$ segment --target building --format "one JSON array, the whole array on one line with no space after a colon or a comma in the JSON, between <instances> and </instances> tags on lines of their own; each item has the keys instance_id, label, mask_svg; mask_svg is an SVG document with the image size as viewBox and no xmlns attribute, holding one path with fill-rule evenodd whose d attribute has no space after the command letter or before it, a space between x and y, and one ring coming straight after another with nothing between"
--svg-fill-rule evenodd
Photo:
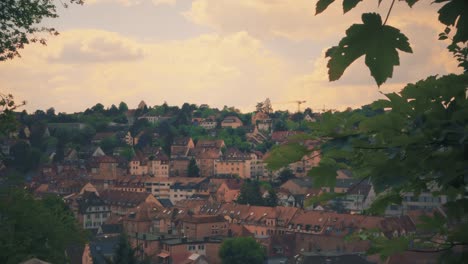
<instances>
[{"instance_id":1,"label":"building","mask_svg":"<svg viewBox=\"0 0 468 264\"><path fill-rule=\"evenodd\" d=\"M243 124L241 120L238 117L234 116L227 116L222 120L221 125L222 128L226 128L229 127L234 129L239 127L243 126Z\"/></svg>"},{"instance_id":2,"label":"building","mask_svg":"<svg viewBox=\"0 0 468 264\"><path fill-rule=\"evenodd\" d=\"M220 215L190 215L182 219L182 231L183 235L189 239L203 239L208 237L212 237L227 236L228 230L228 224L224 217Z\"/></svg>"},{"instance_id":3,"label":"building","mask_svg":"<svg viewBox=\"0 0 468 264\"><path fill-rule=\"evenodd\" d=\"M173 204L179 201L187 199L196 194L200 192L205 192L207 191L209 179L205 178L199 178L177 177L172 179L173 181L170 187L169 192L170 197L169 198Z\"/></svg>"},{"instance_id":4,"label":"building","mask_svg":"<svg viewBox=\"0 0 468 264\"><path fill-rule=\"evenodd\" d=\"M214 160L215 176L236 176L242 178L251 178L251 158L250 154L243 153L238 150L234 148L230 148L218 159Z\"/></svg>"}]
</instances>

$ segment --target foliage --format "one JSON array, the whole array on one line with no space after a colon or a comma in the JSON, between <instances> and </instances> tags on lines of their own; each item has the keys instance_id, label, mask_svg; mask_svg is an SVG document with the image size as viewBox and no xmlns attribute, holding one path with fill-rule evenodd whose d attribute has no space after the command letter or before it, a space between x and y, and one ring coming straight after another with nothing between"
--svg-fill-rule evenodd
<instances>
[{"instance_id":1,"label":"foliage","mask_svg":"<svg viewBox=\"0 0 468 264\"><path fill-rule=\"evenodd\" d=\"M264 200L264 202L265 206L276 207L278 204L278 199L276 191L273 189L269 189L268 192L267 196Z\"/></svg>"},{"instance_id":2,"label":"foliage","mask_svg":"<svg viewBox=\"0 0 468 264\"><path fill-rule=\"evenodd\" d=\"M278 181L279 180L281 184L284 183L289 180L293 178L295 178L295 176L292 170L288 167L285 167L280 173L278 177Z\"/></svg>"},{"instance_id":3,"label":"foliage","mask_svg":"<svg viewBox=\"0 0 468 264\"><path fill-rule=\"evenodd\" d=\"M132 248L125 234L122 234L119 239L119 242L116 249L115 250L115 254L112 263L115 264L137 264L138 262L136 255L136 249Z\"/></svg>"},{"instance_id":4,"label":"foliage","mask_svg":"<svg viewBox=\"0 0 468 264\"><path fill-rule=\"evenodd\" d=\"M188 168L188 176L191 177L200 177L200 170L197 165L195 159L192 158L189 163Z\"/></svg>"},{"instance_id":5,"label":"foliage","mask_svg":"<svg viewBox=\"0 0 468 264\"><path fill-rule=\"evenodd\" d=\"M366 55L365 62L377 84L379 86L393 76L393 67L400 64L397 49L406 52L412 52L407 37L396 28L391 26L387 25L388 18L396 1L392 0L391 4L384 22L378 14L374 13L366 13L362 14L362 18L363 24L353 24L346 32L346 36L340 41L338 46L335 46L327 50L326 57L330 58L327 65L329 70L328 73L330 81L338 80L352 63L361 56ZM438 20L447 27L444 32L439 35L439 39L444 40L449 38L448 33L452 30L454 33L448 48L457 58L459 62L459 66L464 68L466 73L468 69L467 52L468 30L468 2L464 0L437 0L433 2L444 4L438 11L439 15ZM316 5L316 15L322 12L336 0L319 0ZM343 11L345 13L356 7L361 0L343 0ZM399 2L406 2L411 8L419 0L405 0ZM379 0L379 4L383 1L384 0Z\"/></svg>"},{"instance_id":6,"label":"foliage","mask_svg":"<svg viewBox=\"0 0 468 264\"><path fill-rule=\"evenodd\" d=\"M239 237L233 238L225 239L222 244L219 251L219 255L221 259L223 264L239 264L243 263L256 264L263 264L266 256L264 248L251 237Z\"/></svg>"},{"instance_id":7,"label":"foliage","mask_svg":"<svg viewBox=\"0 0 468 264\"><path fill-rule=\"evenodd\" d=\"M260 192L260 186L258 181L251 181L247 180L242 184L239 196L237 200L238 204L247 204L252 205L263 206L265 202Z\"/></svg>"},{"instance_id":8,"label":"foliage","mask_svg":"<svg viewBox=\"0 0 468 264\"><path fill-rule=\"evenodd\" d=\"M362 15L363 24L353 24L346 32L346 36L340 42L338 46L335 46L327 50L326 57L330 57L327 66L329 70L328 73L330 81L338 80L342 75L347 67L361 56L365 55L365 62L376 82L379 86L387 80L387 78L392 77L393 70L393 66L399 65L399 58L397 49L406 52L412 53L412 50L408 42L408 38L397 29L383 24L380 15L375 13L368 13Z\"/></svg>"},{"instance_id":9,"label":"foliage","mask_svg":"<svg viewBox=\"0 0 468 264\"><path fill-rule=\"evenodd\" d=\"M113 149L121 145L121 144L118 139L114 136L112 136L103 139L100 144L101 149L106 153L112 153Z\"/></svg>"},{"instance_id":10,"label":"foliage","mask_svg":"<svg viewBox=\"0 0 468 264\"><path fill-rule=\"evenodd\" d=\"M46 197L42 200L36 200L24 190L18 189L11 189L2 192L0 196L0 263L19 263L28 259L34 257L53 263L67 263L67 257L64 250L69 246L74 245L84 245L84 233L79 227L71 212L66 206L60 198L52 196Z\"/></svg>"},{"instance_id":11,"label":"foliage","mask_svg":"<svg viewBox=\"0 0 468 264\"><path fill-rule=\"evenodd\" d=\"M413 193L417 196L422 192L431 192L435 195L446 195L450 201L446 204L447 214L444 224L451 223L451 228L424 228L434 236L446 237L446 241L438 244L429 242L423 243L421 250L429 250L446 251L457 245L463 245L468 243L467 229L468 223L462 221L468 211L468 201L465 197L466 179L466 160L468 148L468 101L466 94L468 83L468 75L450 75L441 77L433 76L406 86L400 93L387 93L384 99L376 101L369 106L353 111L324 114L321 123L317 125L318 135L328 140L321 146L322 156L319 166L308 172L317 187L324 186L333 187L337 169L351 169L355 178L362 180L370 179L377 194L377 198L366 213L373 214L383 213L386 207L392 204L401 204L403 193ZM409 248L408 237L384 242L377 238L373 248L385 256ZM298 160L299 156L292 160L293 155L277 155L273 158L286 158L282 162L273 160L273 164L284 164ZM293 153L300 150L300 145L280 147L276 151L280 152L283 147L286 153ZM336 198L334 194L317 197L315 202L319 200ZM432 222L440 224L440 219Z\"/></svg>"},{"instance_id":12,"label":"foliage","mask_svg":"<svg viewBox=\"0 0 468 264\"><path fill-rule=\"evenodd\" d=\"M58 17L56 9L56 2L52 0L5 0L0 2L0 24L2 25L0 28L0 61L11 59L20 55L19 50L29 43L34 43L38 42L46 46L46 39L40 37L36 34L47 33L51 35L57 35L59 34L57 30L51 27L37 26L43 19L50 18L54 18ZM74 3L83 4L83 0L69 0L70 3ZM66 7L66 4L61 4Z\"/></svg>"},{"instance_id":13,"label":"foliage","mask_svg":"<svg viewBox=\"0 0 468 264\"><path fill-rule=\"evenodd\" d=\"M7 134L16 130L17 122L14 116L14 110L21 106L25 104L26 102L24 101L20 104L15 103L13 95L10 94L6 95L0 93L0 136L5 136L9 135Z\"/></svg>"},{"instance_id":14,"label":"foliage","mask_svg":"<svg viewBox=\"0 0 468 264\"><path fill-rule=\"evenodd\" d=\"M304 146L299 143L295 142L291 142L280 146L276 146L271 149L269 157L266 160L268 168L272 170L277 170L282 168L288 165L292 161L297 161L301 159L305 155L311 152Z\"/></svg>"},{"instance_id":15,"label":"foliage","mask_svg":"<svg viewBox=\"0 0 468 264\"><path fill-rule=\"evenodd\" d=\"M38 167L41 156L41 151L36 148L30 146L26 141L20 141L11 147L10 152L10 156L4 160L7 167L16 169L20 172L25 173L29 172L29 171Z\"/></svg>"}]
</instances>

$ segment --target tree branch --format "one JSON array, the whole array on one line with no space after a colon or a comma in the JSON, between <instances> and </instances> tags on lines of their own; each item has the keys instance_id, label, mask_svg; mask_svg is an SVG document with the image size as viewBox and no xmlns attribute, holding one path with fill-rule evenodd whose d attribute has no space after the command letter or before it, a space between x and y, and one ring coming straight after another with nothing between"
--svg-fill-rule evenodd
<instances>
[{"instance_id":1,"label":"tree branch","mask_svg":"<svg viewBox=\"0 0 468 264\"><path fill-rule=\"evenodd\" d=\"M388 19L394 5L395 1L396 0L393 0L387 14L385 21L384 21L383 25L386 25L386 23Z\"/></svg>"}]
</instances>

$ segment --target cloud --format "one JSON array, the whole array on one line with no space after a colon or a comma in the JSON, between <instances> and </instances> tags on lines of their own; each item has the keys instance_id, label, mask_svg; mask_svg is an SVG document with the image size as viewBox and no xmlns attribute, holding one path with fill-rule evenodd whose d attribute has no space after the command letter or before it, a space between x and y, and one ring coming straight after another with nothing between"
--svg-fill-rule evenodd
<instances>
[{"instance_id":1,"label":"cloud","mask_svg":"<svg viewBox=\"0 0 468 264\"><path fill-rule=\"evenodd\" d=\"M174 6L176 4L176 0L152 0L152 2L155 6L162 5L169 5Z\"/></svg>"},{"instance_id":2,"label":"cloud","mask_svg":"<svg viewBox=\"0 0 468 264\"><path fill-rule=\"evenodd\" d=\"M59 47L55 47L55 52L51 53L48 58L50 62L59 63L71 63L75 64L84 63L100 63L139 60L143 58L143 50L133 41L122 37L115 33L110 32L94 31L89 30L87 31L75 31L67 32L60 37L61 42Z\"/></svg>"},{"instance_id":3,"label":"cloud","mask_svg":"<svg viewBox=\"0 0 468 264\"><path fill-rule=\"evenodd\" d=\"M86 0L85 4L91 4L89 5L97 4L110 3L114 3L119 4L125 6L131 6L138 5L142 4L146 2L150 2L154 4L156 6L165 5L169 5L173 6L176 4L177 0Z\"/></svg>"},{"instance_id":4,"label":"cloud","mask_svg":"<svg viewBox=\"0 0 468 264\"><path fill-rule=\"evenodd\" d=\"M95 30L73 30L49 41L49 46L45 47L35 45L29 46L22 52L23 58L0 64L0 77L8 92L15 94L20 99L24 99L30 102L25 108L32 111L53 106L59 111L81 111L99 102L107 106L125 101L131 106L136 106L141 99L152 105L166 101L170 104L180 105L186 102L201 104L206 103L220 108L225 104L252 110L256 102L285 87L287 79L291 76L288 65L278 56L267 49L262 43L245 32L239 32L228 35L208 34L185 40L144 43L110 32ZM114 55L114 50L131 50L140 52L127 52L126 54L145 54L137 59L125 59L129 56Z\"/></svg>"},{"instance_id":5,"label":"cloud","mask_svg":"<svg viewBox=\"0 0 468 264\"><path fill-rule=\"evenodd\" d=\"M144 1L149 1L147 0L86 0L86 2L84 3L91 5L95 4L110 3L115 3L126 6L131 6L135 5L140 4Z\"/></svg>"},{"instance_id":6,"label":"cloud","mask_svg":"<svg viewBox=\"0 0 468 264\"><path fill-rule=\"evenodd\" d=\"M276 0L193 0L190 10L184 13L185 17L194 23L208 27L222 33L228 33L240 31L246 31L253 36L261 38L284 38L297 41L306 40L318 40L337 39L352 23L362 23L360 17L363 12L378 12L384 17L388 9L385 1L379 9L376 2L368 1L359 4L356 8L344 15L341 4L335 1L324 13L315 16L315 2L308 0L284 1ZM421 24L432 27L438 24L437 19L436 6L425 3L417 3L412 10L403 1L396 4L389 19L390 24L404 27L410 24Z\"/></svg>"}]
</instances>

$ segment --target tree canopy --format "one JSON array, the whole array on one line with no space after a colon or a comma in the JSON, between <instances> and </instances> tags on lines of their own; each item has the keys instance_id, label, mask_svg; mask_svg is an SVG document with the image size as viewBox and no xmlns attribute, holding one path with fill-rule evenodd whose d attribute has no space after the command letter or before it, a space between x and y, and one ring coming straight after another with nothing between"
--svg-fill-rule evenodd
<instances>
[{"instance_id":1,"label":"tree canopy","mask_svg":"<svg viewBox=\"0 0 468 264\"><path fill-rule=\"evenodd\" d=\"M321 121L311 125L313 132L302 138L319 139L325 142L320 146L321 158L319 166L311 169L308 174L313 180L316 187L326 186L333 187L336 182L336 170L341 169L351 170L354 177L361 181L370 180L378 196L365 214L382 214L387 206L402 203L404 194L411 193L416 196L423 192L431 192L434 196L443 195L449 198L443 209L446 215L437 214L421 218L422 223L415 233L389 239L375 232L360 231L355 238L373 241L369 254L379 253L383 258L402 251L431 252L442 252L446 263L459 263L467 257L465 250L460 254L452 254L455 247L468 245L468 224L466 220L468 209L468 200L465 195L466 191L468 146L468 107L466 94L468 85L467 65L468 15L468 2L461 0L435 0L441 5L438 20L447 27L439 36L440 40L451 40L448 48L465 72L461 75L432 76L408 85L398 92L384 94L385 98L356 110L322 114ZM348 66L361 56L365 56L365 62L378 86L393 76L393 67L399 64L398 50L411 53L410 41L396 28L387 25L388 17L396 1L392 0L391 6L384 21L377 13L367 13L362 15L363 24L354 24L346 31L346 35L338 44L327 51L329 75L331 81L339 79ZM278 169L300 159L305 152L302 144L290 143L274 148L267 161L271 169ZM316 8L317 14L322 12L335 0L318 0ZM345 13L354 8L361 0L343 0L343 9ZM347 194L326 193L310 202L328 200ZM413 6L418 0L398 1Z\"/></svg>"},{"instance_id":2,"label":"tree canopy","mask_svg":"<svg viewBox=\"0 0 468 264\"><path fill-rule=\"evenodd\" d=\"M38 26L43 19L50 18L54 18L58 17L57 10L57 2L53 0L4 0L0 2L0 29L0 61L11 59L20 55L19 50L29 43L39 43L46 45L47 40L41 34L46 33L52 35L58 35L59 33L55 28L49 27ZM84 4L84 0L69 0L68 3ZM67 1L61 2L64 7L67 7Z\"/></svg>"},{"instance_id":3,"label":"tree canopy","mask_svg":"<svg viewBox=\"0 0 468 264\"><path fill-rule=\"evenodd\" d=\"M329 80L332 81L338 80L349 66L360 57L365 55L365 63L376 83L379 86L393 76L393 67L400 65L398 50L405 52L412 53L409 40L400 30L387 24L390 15L396 0L392 0L384 21L378 13L366 13L362 14L362 24L353 24L346 31L346 35L339 43L339 44L328 49L325 55L329 60L327 65ZM459 66L464 68L465 72L468 70L468 49L467 45L468 37L468 2L464 0L435 0L434 3L439 4L443 4L438 12L438 21L447 27L439 36L440 41L448 39L451 41L448 47L449 51L453 53L459 63ZM343 12L346 13L356 7L363 0L342 0ZM321 14L325 9L336 0L318 0L316 4L316 14ZM417 0L403 0L398 3L400 4L404 3L412 7L419 1ZM383 0L379 0L379 6Z\"/></svg>"},{"instance_id":4,"label":"tree canopy","mask_svg":"<svg viewBox=\"0 0 468 264\"><path fill-rule=\"evenodd\" d=\"M239 237L233 238L225 239L222 244L219 251L219 255L222 260L222 264L242 264L246 263L253 264L260 264L264 263L265 255L266 257L265 249L251 237Z\"/></svg>"},{"instance_id":5,"label":"tree canopy","mask_svg":"<svg viewBox=\"0 0 468 264\"><path fill-rule=\"evenodd\" d=\"M53 263L69 263L65 251L69 246L84 245L85 237L72 213L59 197L49 196L42 200L36 200L29 194L23 190L19 189L8 190L8 196L2 189L0 203L0 262L5 264L14 263L19 263L28 259L34 257Z\"/></svg>"}]
</instances>

